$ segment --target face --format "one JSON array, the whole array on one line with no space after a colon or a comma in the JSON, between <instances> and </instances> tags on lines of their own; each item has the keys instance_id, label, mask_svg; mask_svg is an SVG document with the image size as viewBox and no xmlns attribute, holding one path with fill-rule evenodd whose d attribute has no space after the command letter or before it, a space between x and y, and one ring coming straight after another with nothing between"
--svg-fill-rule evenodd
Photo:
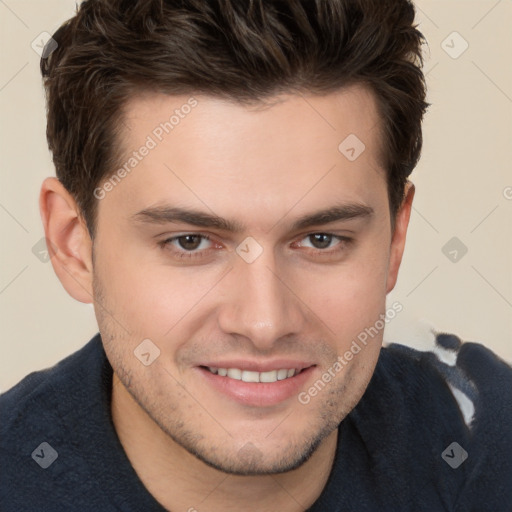
<instances>
[{"instance_id":1,"label":"face","mask_svg":"<svg viewBox=\"0 0 512 512\"><path fill-rule=\"evenodd\" d=\"M323 97L284 95L265 108L243 106L206 96L144 96L127 104L122 143L127 171L96 192L99 199L96 237L93 245L95 309L105 349L120 384L170 439L213 467L229 473L258 474L287 471L300 466L360 400L376 365L382 339L382 329L348 361L345 355L361 333L378 322L385 310L385 298L396 278L386 179L381 164L379 123L372 94L361 88L354 87ZM177 109L172 126L164 124Z\"/></svg>"}]
</instances>

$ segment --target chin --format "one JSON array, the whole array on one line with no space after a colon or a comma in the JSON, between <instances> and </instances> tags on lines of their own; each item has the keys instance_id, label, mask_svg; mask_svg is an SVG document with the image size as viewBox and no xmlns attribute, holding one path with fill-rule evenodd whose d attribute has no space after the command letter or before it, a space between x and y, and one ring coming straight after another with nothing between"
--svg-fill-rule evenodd
<instances>
[{"instance_id":1,"label":"chin","mask_svg":"<svg viewBox=\"0 0 512 512\"><path fill-rule=\"evenodd\" d=\"M174 440L195 457L207 465L225 474L247 476L270 475L289 472L299 468L309 460L321 444L338 426L339 422L333 420L327 424L311 433L298 432L294 435L284 436L287 442L276 440L270 444L268 438L272 433L265 436L261 442L265 445L249 441L245 442L241 448L237 448L241 443L233 438L234 451L229 449L228 441L213 447L204 445L205 438L198 442L188 443L182 441L191 437L185 435L182 440L174 436Z\"/></svg>"}]
</instances>

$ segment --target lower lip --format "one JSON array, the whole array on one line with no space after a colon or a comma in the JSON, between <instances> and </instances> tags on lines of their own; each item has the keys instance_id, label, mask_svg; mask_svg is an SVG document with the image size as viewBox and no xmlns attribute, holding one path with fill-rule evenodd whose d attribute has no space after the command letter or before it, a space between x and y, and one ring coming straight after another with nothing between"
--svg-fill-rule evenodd
<instances>
[{"instance_id":1,"label":"lower lip","mask_svg":"<svg viewBox=\"0 0 512 512\"><path fill-rule=\"evenodd\" d=\"M305 384L314 370L315 365L305 369L295 376L271 383L252 383L221 376L212 373L207 369L200 367L196 367L207 381L207 384L227 396L244 405L260 407L266 407L276 405L298 394Z\"/></svg>"}]
</instances>

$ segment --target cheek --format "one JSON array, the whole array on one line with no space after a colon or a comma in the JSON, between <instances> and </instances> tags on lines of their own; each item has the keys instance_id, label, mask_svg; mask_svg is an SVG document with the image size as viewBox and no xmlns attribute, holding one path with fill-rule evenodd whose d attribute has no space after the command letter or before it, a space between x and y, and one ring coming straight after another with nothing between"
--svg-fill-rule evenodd
<instances>
[{"instance_id":1,"label":"cheek","mask_svg":"<svg viewBox=\"0 0 512 512\"><path fill-rule=\"evenodd\" d=\"M153 325L163 307L172 312L172 296L176 294L170 289L169 284L156 270L155 266L139 258L134 258L133 253L128 250L123 251L121 246L109 244L107 250L103 250L95 266L95 272L102 284L103 292L113 315L129 327L130 331L145 330L145 325Z\"/></svg>"},{"instance_id":2,"label":"cheek","mask_svg":"<svg viewBox=\"0 0 512 512\"><path fill-rule=\"evenodd\" d=\"M101 262L101 278L109 304L115 316L127 326L134 336L159 340L166 337L177 325L181 332L188 324L187 320L194 317L201 309L202 305L201 298L214 287L220 276L221 270L204 267L175 267L156 260L153 255L141 255L134 251L127 251L123 257L116 256L113 250L108 252Z\"/></svg>"},{"instance_id":3,"label":"cheek","mask_svg":"<svg viewBox=\"0 0 512 512\"><path fill-rule=\"evenodd\" d=\"M332 267L320 274L316 272L306 279L302 278L297 282L297 290L301 290L300 296L330 329L332 335L346 340L352 336L356 336L360 331L369 326L373 325L385 308L387 265L387 254L380 248L376 247L366 255L362 254L355 260L336 268Z\"/></svg>"}]
</instances>

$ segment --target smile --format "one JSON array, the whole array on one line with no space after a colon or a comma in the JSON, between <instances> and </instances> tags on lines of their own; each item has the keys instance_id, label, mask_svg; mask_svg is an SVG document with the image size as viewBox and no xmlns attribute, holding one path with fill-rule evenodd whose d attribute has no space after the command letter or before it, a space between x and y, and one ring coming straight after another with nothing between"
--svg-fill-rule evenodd
<instances>
[{"instance_id":1,"label":"smile","mask_svg":"<svg viewBox=\"0 0 512 512\"><path fill-rule=\"evenodd\" d=\"M292 366L289 361L287 365L284 361L280 364L273 367L275 369L265 368L259 368L266 371L257 371L254 364L252 369L237 368L235 364L222 366L201 365L195 368L200 378L204 380L207 389L216 394L218 393L245 406L258 407L269 407L277 405L291 399L301 391L312 378L312 374L316 371L316 364L307 366L300 363L294 368L287 368L288 365ZM279 368L282 364L285 368Z\"/></svg>"},{"instance_id":2,"label":"smile","mask_svg":"<svg viewBox=\"0 0 512 512\"><path fill-rule=\"evenodd\" d=\"M284 380L293 377L300 372L300 370L292 369L281 369L263 372L252 371L235 368L222 368L208 367L208 370L213 374L232 379L250 383L271 383Z\"/></svg>"}]
</instances>

